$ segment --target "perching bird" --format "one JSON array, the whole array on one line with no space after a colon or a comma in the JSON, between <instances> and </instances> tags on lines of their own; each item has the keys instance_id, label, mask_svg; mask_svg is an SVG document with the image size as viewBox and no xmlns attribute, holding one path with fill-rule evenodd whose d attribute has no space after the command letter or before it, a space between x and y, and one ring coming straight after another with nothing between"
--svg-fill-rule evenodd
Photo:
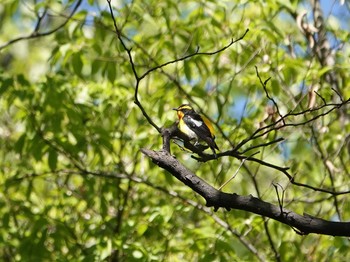
<instances>
[{"instance_id":1,"label":"perching bird","mask_svg":"<svg viewBox=\"0 0 350 262\"><path fill-rule=\"evenodd\" d=\"M172 109L177 111L177 115L179 119L178 129L190 139L188 140L195 140L195 146L199 144L199 141L203 141L206 142L213 152L216 158L215 149L220 150L215 142L214 128L210 122L206 117L202 116L196 112L189 104L184 104L176 108Z\"/></svg>"}]
</instances>

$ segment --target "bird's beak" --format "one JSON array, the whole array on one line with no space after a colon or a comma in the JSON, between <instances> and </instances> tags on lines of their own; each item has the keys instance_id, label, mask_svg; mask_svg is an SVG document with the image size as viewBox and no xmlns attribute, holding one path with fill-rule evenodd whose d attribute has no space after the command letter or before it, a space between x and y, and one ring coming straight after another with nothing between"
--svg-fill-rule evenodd
<instances>
[{"instance_id":1,"label":"bird's beak","mask_svg":"<svg viewBox=\"0 0 350 262\"><path fill-rule=\"evenodd\" d=\"M178 108L173 108L172 110L178 111Z\"/></svg>"}]
</instances>

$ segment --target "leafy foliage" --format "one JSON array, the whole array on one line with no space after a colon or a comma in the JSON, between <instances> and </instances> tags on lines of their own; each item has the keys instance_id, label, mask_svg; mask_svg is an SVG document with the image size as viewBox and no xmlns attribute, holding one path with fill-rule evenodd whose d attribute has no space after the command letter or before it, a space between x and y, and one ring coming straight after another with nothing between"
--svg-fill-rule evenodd
<instances>
[{"instance_id":1,"label":"leafy foliage","mask_svg":"<svg viewBox=\"0 0 350 262\"><path fill-rule=\"evenodd\" d=\"M106 1L33 1L6 1L0 11L0 84L0 222L0 258L9 261L32 260L56 260L99 261L103 260L182 261L288 261L296 259L306 261L349 261L349 240L318 235L300 236L284 225L250 213L236 210L215 212L204 206L204 202L188 188L150 162L139 150L143 147L157 149L162 147L161 135L150 124L135 103L135 72L140 76L137 97L147 114L157 126L171 126L175 120L175 114L171 109L187 101L215 122L217 133L217 142L222 152L232 149L257 131L275 122L285 115L284 124L250 140L238 150L244 151L282 137L285 141L247 151L259 159L277 166L290 167L289 172L298 182L313 188L339 192L349 192L350 135L349 105L331 108L350 97L348 8L345 16L338 13L342 7L335 0L333 7L323 6L330 14L324 18L334 64L329 66L321 61L307 36L297 24L304 8L309 12L302 20L309 25L313 25L312 10L308 1L180 1L111 1L116 22L120 32L116 31ZM222 190L246 195L251 194L271 203L279 204L275 188L284 199L283 205L299 213L305 212L329 220L350 220L349 194L331 194L292 184L282 171L246 160L235 178ZM218 187L234 174L241 164L241 160L222 156L216 161L200 163L191 158L191 153L172 143L172 153L201 178ZM249 33L224 51L209 55L241 37L249 27ZM130 49L133 65L118 37L118 33ZM264 81L271 77L264 88L258 76ZM331 73L336 76L336 84L330 80ZM175 61L165 66L159 66L170 61ZM187 59L180 58L197 53ZM315 40L321 37L314 32Z\"/></svg>"}]
</instances>

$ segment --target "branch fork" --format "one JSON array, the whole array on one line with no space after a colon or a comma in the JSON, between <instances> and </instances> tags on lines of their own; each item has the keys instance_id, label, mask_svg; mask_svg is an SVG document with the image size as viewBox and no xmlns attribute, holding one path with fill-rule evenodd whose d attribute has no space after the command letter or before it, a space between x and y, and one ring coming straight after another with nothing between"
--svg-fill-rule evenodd
<instances>
[{"instance_id":1,"label":"branch fork","mask_svg":"<svg viewBox=\"0 0 350 262\"><path fill-rule=\"evenodd\" d=\"M242 196L235 193L228 193L218 190L196 175L179 162L170 152L170 141L175 136L181 137L181 133L179 132L176 123L169 128L163 128L161 133L163 138L163 148L159 151L142 148L141 152L147 156L157 165L165 170L203 197L206 201L206 206L211 207L216 211L220 208L224 208L227 210L236 209L243 210L273 219L289 226L298 234L302 235L306 235L310 233L314 233L337 236L350 236L350 222L338 222L328 221L305 214L300 215L283 207L280 200L278 206L264 201L251 195L247 196Z\"/></svg>"}]
</instances>

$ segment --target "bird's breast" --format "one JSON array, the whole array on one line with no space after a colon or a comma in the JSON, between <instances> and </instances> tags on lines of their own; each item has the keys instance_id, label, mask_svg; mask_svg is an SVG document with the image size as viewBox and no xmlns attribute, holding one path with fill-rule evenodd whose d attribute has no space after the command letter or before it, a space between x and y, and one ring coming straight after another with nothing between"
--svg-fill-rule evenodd
<instances>
[{"instance_id":1,"label":"bird's breast","mask_svg":"<svg viewBox=\"0 0 350 262\"><path fill-rule=\"evenodd\" d=\"M198 137L195 132L190 129L185 123L184 121L180 121L179 124L179 128L181 132L185 134L191 139L198 139Z\"/></svg>"}]
</instances>

